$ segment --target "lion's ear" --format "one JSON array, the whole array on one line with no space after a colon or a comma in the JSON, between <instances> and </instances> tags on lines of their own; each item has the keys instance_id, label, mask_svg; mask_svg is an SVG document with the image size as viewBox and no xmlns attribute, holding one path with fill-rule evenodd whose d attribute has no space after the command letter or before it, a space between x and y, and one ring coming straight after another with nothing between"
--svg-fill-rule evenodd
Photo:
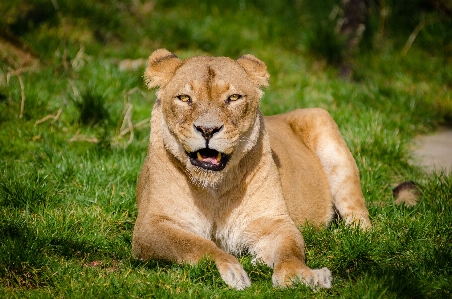
<instances>
[{"instance_id":1,"label":"lion's ear","mask_svg":"<svg viewBox=\"0 0 452 299\"><path fill-rule=\"evenodd\" d=\"M158 49L151 54L148 61L148 65L145 71L144 75L144 79L146 84L149 89L153 88L157 86L162 86L169 82L177 68L181 65L182 61L174 54L165 49Z\"/></svg>"},{"instance_id":2,"label":"lion's ear","mask_svg":"<svg viewBox=\"0 0 452 299\"><path fill-rule=\"evenodd\" d=\"M241 56L237 61L245 70L248 75L253 82L259 87L267 87L269 83L268 82L270 76L267 70L266 64L251 54L246 54L248 55Z\"/></svg>"}]
</instances>

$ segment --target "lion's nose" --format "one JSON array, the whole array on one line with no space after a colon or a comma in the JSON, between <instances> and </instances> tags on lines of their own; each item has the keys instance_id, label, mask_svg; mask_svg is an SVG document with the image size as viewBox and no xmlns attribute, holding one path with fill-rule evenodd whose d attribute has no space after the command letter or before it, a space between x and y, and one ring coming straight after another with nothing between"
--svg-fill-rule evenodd
<instances>
[{"instance_id":1,"label":"lion's nose","mask_svg":"<svg viewBox=\"0 0 452 299\"><path fill-rule=\"evenodd\" d=\"M195 126L195 129L200 132L206 141L210 140L214 134L222 130L223 126L218 127L218 126L209 127L207 126Z\"/></svg>"}]
</instances>

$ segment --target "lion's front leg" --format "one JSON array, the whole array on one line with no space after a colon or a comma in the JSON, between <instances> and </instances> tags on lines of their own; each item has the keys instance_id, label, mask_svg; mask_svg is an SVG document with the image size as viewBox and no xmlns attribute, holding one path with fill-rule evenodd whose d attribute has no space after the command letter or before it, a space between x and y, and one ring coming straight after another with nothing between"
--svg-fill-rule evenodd
<instances>
[{"instance_id":1,"label":"lion's front leg","mask_svg":"<svg viewBox=\"0 0 452 299\"><path fill-rule=\"evenodd\" d=\"M170 260L182 263L184 262L194 264L198 262L204 257L209 257L214 260L221 276L227 285L233 288L241 290L251 285L251 281L242 266L234 256L226 253L220 249L211 241L186 230L185 230L166 217L154 217L148 221L137 221L133 234L132 251L135 256L142 259L149 259L153 258Z\"/></svg>"},{"instance_id":2,"label":"lion's front leg","mask_svg":"<svg viewBox=\"0 0 452 299\"><path fill-rule=\"evenodd\" d=\"M324 170L331 190L333 204L340 215L348 224L355 224L365 229L371 226L368 212L362 192L358 170L356 163L345 142L334 120L326 110L315 108L310 109L300 109L287 114L287 119L294 132L299 135L308 148L317 155Z\"/></svg>"},{"instance_id":3,"label":"lion's front leg","mask_svg":"<svg viewBox=\"0 0 452 299\"><path fill-rule=\"evenodd\" d=\"M274 269L272 280L274 286L287 287L299 281L311 287L315 288L319 287L326 288L330 288L332 284L332 276L329 268L313 269L309 268L305 263L304 246L304 241L301 234L289 217L282 216L277 218L263 218L253 221L249 228L252 233L251 243L249 246L251 252L256 255L256 259L261 261Z\"/></svg>"}]
</instances>

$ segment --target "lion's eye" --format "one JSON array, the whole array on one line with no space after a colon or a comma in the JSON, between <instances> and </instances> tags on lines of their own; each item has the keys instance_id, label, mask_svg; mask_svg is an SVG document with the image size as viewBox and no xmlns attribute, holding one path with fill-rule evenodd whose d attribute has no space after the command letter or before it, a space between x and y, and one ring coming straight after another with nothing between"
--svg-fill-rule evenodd
<instances>
[{"instance_id":1,"label":"lion's eye","mask_svg":"<svg viewBox=\"0 0 452 299\"><path fill-rule=\"evenodd\" d=\"M236 101L242 98L242 96L238 94L234 94L230 96L229 95L228 101L233 102L231 101Z\"/></svg>"},{"instance_id":2,"label":"lion's eye","mask_svg":"<svg viewBox=\"0 0 452 299\"><path fill-rule=\"evenodd\" d=\"M191 103L191 99L190 96L186 95L180 95L176 97L181 101L185 103Z\"/></svg>"}]
</instances>

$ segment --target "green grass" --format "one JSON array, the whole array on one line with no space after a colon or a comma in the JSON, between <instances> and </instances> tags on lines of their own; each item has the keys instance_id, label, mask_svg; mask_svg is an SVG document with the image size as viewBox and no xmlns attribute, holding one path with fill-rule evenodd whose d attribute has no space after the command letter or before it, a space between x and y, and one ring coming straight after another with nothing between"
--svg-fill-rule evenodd
<instances>
[{"instance_id":1,"label":"green grass","mask_svg":"<svg viewBox=\"0 0 452 299\"><path fill-rule=\"evenodd\" d=\"M352 82L341 81L334 65L341 56L341 43L330 39L332 24L328 17L337 1L331 0L318 5L297 1L192 1L191 6L182 1L33 1L15 0L0 4L0 25L29 47L39 59L40 67L15 74L14 70L21 69L21 61L13 55L1 53L0 61L0 298L93 298L120 297L249 298L450 298L452 294L452 173L431 175L410 164L410 142L416 134L428 132L440 125L452 125L451 20L416 0L401 4L387 0L388 13L383 32L379 22L379 7L372 3L369 25L362 47L355 60L356 68ZM194 267L159 261L136 261L131 256L131 236L136 215L135 188L138 173L146 153L149 133L148 120L155 98L154 92L145 90L142 78L143 69L120 71L118 65L121 60L145 58L158 47L165 47L184 58L200 54L239 56L250 52L266 62L272 77L260 108L267 115L304 107L321 107L329 110L337 122L360 168L362 185L375 229L363 234L336 222L331 228L317 231L308 226L302 228L307 248L307 264L312 267L329 267L334 275L333 289L315 292L303 286L282 290L271 287L271 270L261 265L253 265L248 255L239 257L254 285L243 292L231 290L223 283L213 263L207 260ZM393 205L392 184L406 180L418 181L422 195L420 204L413 208ZM420 32L406 56L400 53L422 14L430 21ZM128 120L143 124L128 132Z\"/></svg>"}]
</instances>

